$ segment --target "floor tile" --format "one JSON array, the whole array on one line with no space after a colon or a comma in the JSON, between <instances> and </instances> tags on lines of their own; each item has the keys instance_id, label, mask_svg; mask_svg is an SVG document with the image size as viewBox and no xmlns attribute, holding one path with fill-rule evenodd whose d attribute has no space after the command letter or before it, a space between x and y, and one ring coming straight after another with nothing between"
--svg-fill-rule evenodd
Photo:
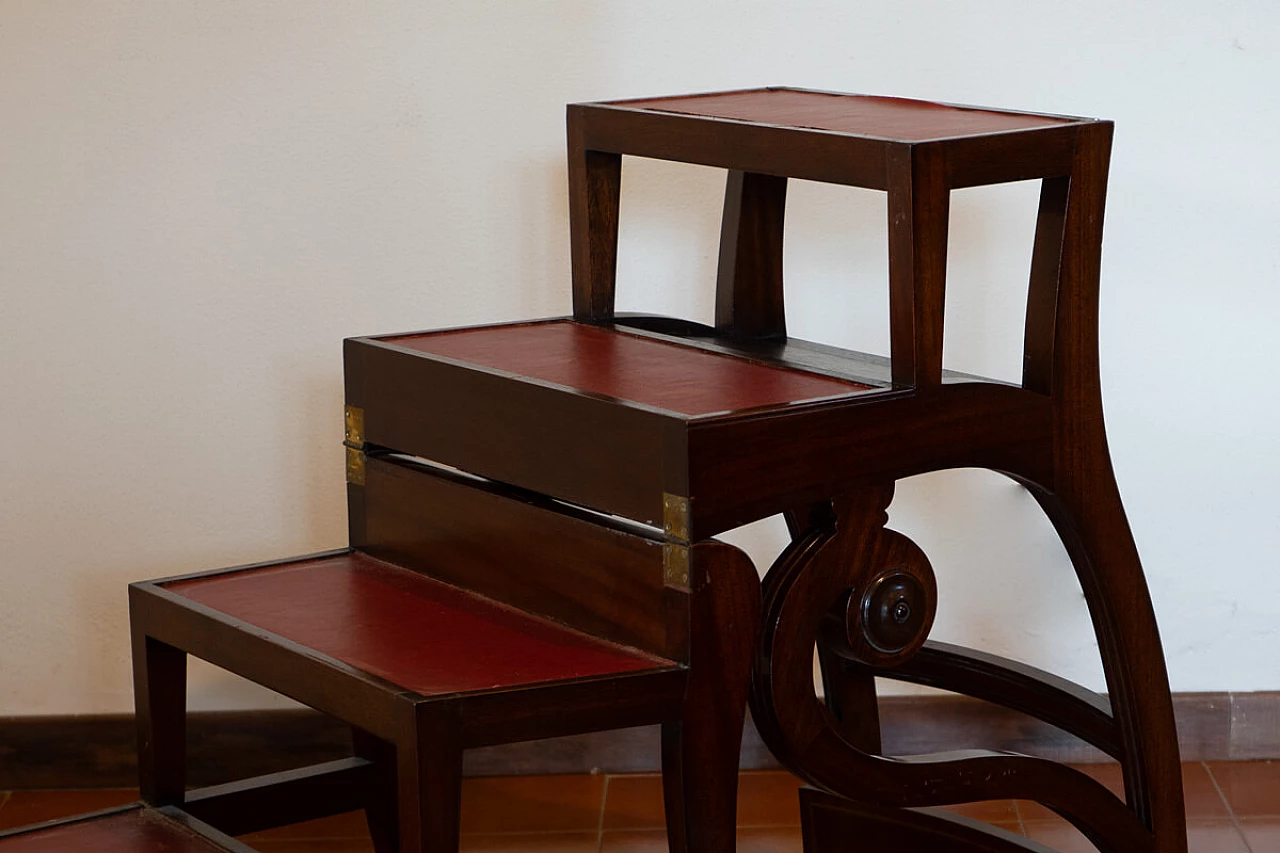
<instances>
[{"instance_id":1,"label":"floor tile","mask_svg":"<svg viewBox=\"0 0 1280 853\"><path fill-rule=\"evenodd\" d=\"M739 778L738 826L747 827L782 827L799 826L798 788L801 784L797 778L783 771L743 772ZM602 827L606 830L643 829L659 829L665 826L661 776L657 774L628 774L609 776Z\"/></svg>"},{"instance_id":2,"label":"floor tile","mask_svg":"<svg viewBox=\"0 0 1280 853\"><path fill-rule=\"evenodd\" d=\"M1208 762L1208 768L1221 787L1226 798L1237 818L1269 816L1273 817L1280 816L1280 761L1257 761L1253 762Z\"/></svg>"},{"instance_id":3,"label":"floor tile","mask_svg":"<svg viewBox=\"0 0 1280 853\"><path fill-rule=\"evenodd\" d=\"M462 800L462 830L463 834L480 833L510 833L597 831L599 827L605 787L604 775L580 775L471 778L464 780Z\"/></svg>"},{"instance_id":4,"label":"floor tile","mask_svg":"<svg viewBox=\"0 0 1280 853\"><path fill-rule=\"evenodd\" d=\"M88 789L84 790L32 790L14 791L0 810L0 829L6 829L103 809L136 801L140 797L136 789Z\"/></svg>"},{"instance_id":5,"label":"floor tile","mask_svg":"<svg viewBox=\"0 0 1280 853\"><path fill-rule=\"evenodd\" d=\"M462 836L459 853L597 853L598 832L593 831L574 833L523 833L477 834ZM300 838L266 839L253 842L252 846L260 853L375 853L368 836L361 838L329 839L306 839Z\"/></svg>"},{"instance_id":6,"label":"floor tile","mask_svg":"<svg viewBox=\"0 0 1280 853\"><path fill-rule=\"evenodd\" d=\"M987 801L955 805L943 807L947 811L979 821L1000 825L1005 828L1009 826L1017 827L1020 819L1017 807L1012 799L999 801Z\"/></svg>"},{"instance_id":7,"label":"floor tile","mask_svg":"<svg viewBox=\"0 0 1280 853\"><path fill-rule=\"evenodd\" d=\"M480 834L463 836L459 853L521 853L525 851L532 853L596 853L598 844L598 830L587 832L512 833L506 834Z\"/></svg>"},{"instance_id":8,"label":"floor tile","mask_svg":"<svg viewBox=\"0 0 1280 853\"><path fill-rule=\"evenodd\" d=\"M1238 828L1231 821L1190 821L1188 827L1189 853L1250 853L1250 845L1246 844ZM1274 853L1276 847L1253 847L1254 853Z\"/></svg>"},{"instance_id":9,"label":"floor tile","mask_svg":"<svg viewBox=\"0 0 1280 853\"><path fill-rule=\"evenodd\" d=\"M368 829L363 810L346 813L241 836L242 840L251 846L262 840L297 839L333 839L362 838L368 836Z\"/></svg>"},{"instance_id":10,"label":"floor tile","mask_svg":"<svg viewBox=\"0 0 1280 853\"><path fill-rule=\"evenodd\" d=\"M1250 848L1245 843L1239 831L1230 820L1213 820L1209 821L1191 821L1188 825L1188 840L1190 853L1250 853ZM1052 848L1059 853L1097 853L1096 848L1077 830L1063 819L1024 822L1025 832L1028 837ZM1278 848L1255 848L1253 853L1270 852Z\"/></svg>"},{"instance_id":11,"label":"floor tile","mask_svg":"<svg viewBox=\"0 0 1280 853\"><path fill-rule=\"evenodd\" d=\"M1273 853L1280 850L1280 818L1271 817L1269 818L1243 818L1239 820L1240 827L1246 840L1254 853Z\"/></svg>"},{"instance_id":12,"label":"floor tile","mask_svg":"<svg viewBox=\"0 0 1280 853\"><path fill-rule=\"evenodd\" d=\"M802 853L803 846L800 828L796 827L761 827L740 829L737 836L737 853ZM668 847L665 830L625 830L604 833L601 839L600 853L667 853Z\"/></svg>"},{"instance_id":13,"label":"floor tile","mask_svg":"<svg viewBox=\"0 0 1280 853\"><path fill-rule=\"evenodd\" d=\"M791 774L783 771L743 772L739 778L738 826L743 827L800 827L799 792L802 782Z\"/></svg>"},{"instance_id":14,"label":"floor tile","mask_svg":"<svg viewBox=\"0 0 1280 853\"><path fill-rule=\"evenodd\" d=\"M1187 820L1229 820L1231 816L1222 797L1204 765L1198 762L1189 762L1182 765L1182 777ZM1078 765L1075 767L1098 781L1122 799L1124 795L1123 776L1119 765L1115 763ZM1058 816L1050 810L1036 803L1020 800L1017 806L1024 821L1056 820Z\"/></svg>"},{"instance_id":15,"label":"floor tile","mask_svg":"<svg viewBox=\"0 0 1280 853\"><path fill-rule=\"evenodd\" d=\"M281 838L275 839L262 839L253 841L251 845L257 853L375 853L371 840L367 838L325 839Z\"/></svg>"}]
</instances>

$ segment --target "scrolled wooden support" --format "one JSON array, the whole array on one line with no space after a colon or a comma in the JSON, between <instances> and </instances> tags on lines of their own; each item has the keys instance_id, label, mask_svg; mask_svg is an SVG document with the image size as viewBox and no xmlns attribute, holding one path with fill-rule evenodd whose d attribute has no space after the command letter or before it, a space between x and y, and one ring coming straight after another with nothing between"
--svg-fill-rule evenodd
<instances>
[{"instance_id":1,"label":"scrolled wooden support","mask_svg":"<svg viewBox=\"0 0 1280 853\"><path fill-rule=\"evenodd\" d=\"M921 550L905 536L889 530L882 530L879 537L883 541L880 548L883 562L879 567L867 566L858 578L859 582L827 616L841 623L838 632L824 626L824 637L836 653L873 668L893 667L908 661L924 645L936 614L937 598L936 580L928 561Z\"/></svg>"},{"instance_id":2,"label":"scrolled wooden support","mask_svg":"<svg viewBox=\"0 0 1280 853\"><path fill-rule=\"evenodd\" d=\"M1086 834L1103 853L1146 853L1155 849L1153 835L1137 814L1095 781L1069 767L1033 757L981 751L890 758L871 754L847 736L849 721L839 721L814 692L812 673L813 644L820 637L830 637L832 603L866 599L874 604L883 600L891 619L896 601L893 595L877 597L875 580L897 565L927 566L927 562L903 560L906 538L884 529L893 484L871 484L834 501L834 519L813 512L813 524L797 536L766 576L764 587L764 623L753 682L752 713L766 743L785 765L812 785L847 798L892 807L921 807L994 799L1031 799L1062 814ZM924 639L923 632L912 634L902 653L906 660Z\"/></svg>"}]
</instances>

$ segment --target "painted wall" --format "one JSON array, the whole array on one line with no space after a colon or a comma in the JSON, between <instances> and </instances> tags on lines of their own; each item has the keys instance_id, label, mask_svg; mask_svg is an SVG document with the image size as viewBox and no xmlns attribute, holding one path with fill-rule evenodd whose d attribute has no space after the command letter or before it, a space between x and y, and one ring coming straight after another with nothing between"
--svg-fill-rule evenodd
<instances>
[{"instance_id":1,"label":"painted wall","mask_svg":"<svg viewBox=\"0 0 1280 853\"><path fill-rule=\"evenodd\" d=\"M1280 312L1280 99L1280 7L1270 3L795 2L134 2L125 4L4 0L0 15L0 714L121 712L130 709L126 582L344 545L340 340L345 336L560 314L570 306L562 107L566 102L780 83L1108 117L1117 121L1104 269L1101 358L1115 466L1148 570L1176 690L1280 690L1280 414L1274 329ZM933 556L943 595L936 636L1011 654L1100 687L1100 668L1080 593L1051 532L1020 488L989 474L964 471L904 481L891 517ZM865 191L795 183L788 215L786 268L791 330L800 336L884 353L887 343L884 197ZM694 167L628 160L624 177L621 306L710 318L722 175ZM1035 189L1017 185L956 193L946 345L949 366L1015 378ZM195 708L258 706L272 698L203 667L192 677ZM764 559L782 543L776 522L739 535Z\"/></svg>"}]
</instances>

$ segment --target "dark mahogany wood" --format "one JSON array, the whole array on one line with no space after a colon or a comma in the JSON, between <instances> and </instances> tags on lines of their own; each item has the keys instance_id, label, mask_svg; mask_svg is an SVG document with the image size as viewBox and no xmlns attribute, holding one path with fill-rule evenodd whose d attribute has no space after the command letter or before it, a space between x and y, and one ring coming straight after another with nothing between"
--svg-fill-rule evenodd
<instances>
[{"instance_id":1,"label":"dark mahogany wood","mask_svg":"<svg viewBox=\"0 0 1280 853\"><path fill-rule=\"evenodd\" d=\"M690 613L690 678L681 718L664 724L662 739L663 772L669 844L673 853L730 853L734 850L737 821L737 773L750 675L760 623L760 582L753 563L741 551L719 542L704 542L693 546L692 605Z\"/></svg>"},{"instance_id":2,"label":"dark mahogany wood","mask_svg":"<svg viewBox=\"0 0 1280 853\"><path fill-rule=\"evenodd\" d=\"M369 760L354 757L188 791L182 807L185 812L231 835L243 835L287 824L338 814L352 810L352 791L365 792L362 805L367 809L376 807L375 768Z\"/></svg>"},{"instance_id":3,"label":"dark mahogany wood","mask_svg":"<svg viewBox=\"0 0 1280 853\"><path fill-rule=\"evenodd\" d=\"M248 846L172 807L151 808L136 804L0 832L0 849L8 853L67 853L71 851L91 851L101 853L255 853Z\"/></svg>"},{"instance_id":4,"label":"dark mahogany wood","mask_svg":"<svg viewBox=\"0 0 1280 853\"><path fill-rule=\"evenodd\" d=\"M685 731L684 762L671 770L690 810L708 807L685 822L700 849L731 851L737 789L724 783L736 766L759 609L759 579L745 554L723 543L674 541L655 531L409 459L372 456L363 483L351 487L358 544L404 561L400 565L355 549L132 585L131 617L138 646L139 683L152 697L150 714L139 714L141 744L181 730L182 707L168 690L155 702L162 666L171 677L180 655L193 654L350 723L358 758L193 792L183 792L180 760L143 764L148 792L159 791L221 825L243 832L357 808L366 808L374 841L383 853L457 848L462 751L468 748L659 723ZM584 628L612 635L633 634L673 658L619 643ZM477 594L483 591L517 600L523 608ZM688 589L672 561L696 580Z\"/></svg>"},{"instance_id":5,"label":"dark mahogany wood","mask_svg":"<svg viewBox=\"0 0 1280 853\"><path fill-rule=\"evenodd\" d=\"M782 267L786 178L730 170L726 186L716 293L716 328L734 337L757 338L786 337Z\"/></svg>"},{"instance_id":6,"label":"dark mahogany wood","mask_svg":"<svg viewBox=\"0 0 1280 853\"><path fill-rule=\"evenodd\" d=\"M704 536L778 512L788 512L795 542L765 580L764 647L756 668L753 714L771 748L796 772L829 791L887 806L920 806L1000 795L1038 799L1071 818L1102 850L1186 851L1171 701L1150 599L1112 473L1103 425L1098 375L1097 316L1102 223L1112 125L1104 121L785 89L772 89L570 106L570 171L595 154L646 156L728 168L715 329L657 318L615 318L644 335L776 366L867 382L884 390L849 399L701 419L688 425L686 454L691 536ZM866 626L858 603L900 558L892 555L882 509L894 478L964 465L991 468L1026 484L1053 522L1072 558L1094 620L1108 680L1109 702L1042 672L968 650L922 645L927 623L904 654L889 661L855 648ZM891 358L886 360L786 339L780 249L787 176L887 190L889 226ZM954 188L1025 179L1043 181L1030 274L1021 388L942 370L949 197ZM1125 770L1126 803L1063 768L1022 757L985 754L879 759L873 675L917 681L967 692L1050 721L1119 757ZM616 252L601 250L612 266L575 269L575 318L598 325L610 322ZM579 182L576 197L616 223L617 194ZM828 692L825 706L812 693L811 665L815 640ZM576 246L606 243L580 218ZM793 513L835 497L840 513ZM972 838L963 849L1008 849Z\"/></svg>"},{"instance_id":7,"label":"dark mahogany wood","mask_svg":"<svg viewBox=\"0 0 1280 853\"><path fill-rule=\"evenodd\" d=\"M180 739L179 662L190 652L338 717L357 729L358 763L277 784L315 787L325 808L369 806L369 790L384 794L369 816L382 853L456 847L461 750L477 746L661 721L670 846L678 853L733 850L734 774L747 695L758 730L780 760L821 792L805 793L807 851L821 853L873 838L899 839L894 849L1028 850L1036 847L917 808L990 799L1034 799L1071 820L1103 853L1186 853L1177 742L1155 617L1107 455L1098 372L1097 319L1102 224L1112 125L1100 121L785 88L568 107L574 318L347 340L344 351L347 405L359 410L363 433L347 440L360 463L348 486L351 551L132 587L144 792L155 801L181 801L182 766L165 745ZM966 466L992 468L1027 486L1052 520L1071 557L1092 614L1107 677L1109 702L1029 667L926 642L937 594L924 552L885 524L895 479L928 471ZM891 358L787 339L781 262L786 181L794 176L887 191ZM614 315L622 155L654 157L728 168L714 325ZM1043 181L1029 281L1021 386L942 370L950 191L959 187L1026 179ZM938 684L1038 716L1117 755L1126 775L1123 801L1081 772L1040 758L984 751L884 757L875 706L876 676ZM776 513L786 513L793 541L760 584L746 557L710 536ZM820 701L812 684L815 643L828 696Z\"/></svg>"},{"instance_id":8,"label":"dark mahogany wood","mask_svg":"<svg viewBox=\"0 0 1280 853\"><path fill-rule=\"evenodd\" d=\"M670 599L662 577L663 544L657 531L625 526L530 493L520 492L408 459L369 456L366 469L366 487L351 490L361 502L360 521L352 523L351 543L362 551L445 582L609 640L675 659L684 632L670 632L663 616Z\"/></svg>"}]
</instances>

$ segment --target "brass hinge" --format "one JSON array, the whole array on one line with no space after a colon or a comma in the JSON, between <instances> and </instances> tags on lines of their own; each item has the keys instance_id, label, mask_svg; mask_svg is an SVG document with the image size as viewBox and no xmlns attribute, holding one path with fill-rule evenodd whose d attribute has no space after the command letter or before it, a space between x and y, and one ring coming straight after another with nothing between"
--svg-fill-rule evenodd
<instances>
[{"instance_id":1,"label":"brass hinge","mask_svg":"<svg viewBox=\"0 0 1280 853\"><path fill-rule=\"evenodd\" d=\"M671 543L663 543L663 575L664 585L679 587L688 589L690 585L690 550L688 546Z\"/></svg>"},{"instance_id":2,"label":"brass hinge","mask_svg":"<svg viewBox=\"0 0 1280 853\"><path fill-rule=\"evenodd\" d=\"M362 408L346 404L344 408L344 444L350 447L362 447L364 442L364 413Z\"/></svg>"},{"instance_id":3,"label":"brass hinge","mask_svg":"<svg viewBox=\"0 0 1280 853\"><path fill-rule=\"evenodd\" d=\"M350 485L365 486L365 470L366 454L361 450L346 446L346 480Z\"/></svg>"},{"instance_id":4,"label":"brass hinge","mask_svg":"<svg viewBox=\"0 0 1280 853\"><path fill-rule=\"evenodd\" d=\"M663 493L663 530L668 537L688 543L690 534L690 499L685 496Z\"/></svg>"},{"instance_id":5,"label":"brass hinge","mask_svg":"<svg viewBox=\"0 0 1280 853\"><path fill-rule=\"evenodd\" d=\"M365 486L365 468L366 456L364 452L364 413L362 408L346 404L344 411L344 443L346 450L346 479L349 484Z\"/></svg>"}]
</instances>

